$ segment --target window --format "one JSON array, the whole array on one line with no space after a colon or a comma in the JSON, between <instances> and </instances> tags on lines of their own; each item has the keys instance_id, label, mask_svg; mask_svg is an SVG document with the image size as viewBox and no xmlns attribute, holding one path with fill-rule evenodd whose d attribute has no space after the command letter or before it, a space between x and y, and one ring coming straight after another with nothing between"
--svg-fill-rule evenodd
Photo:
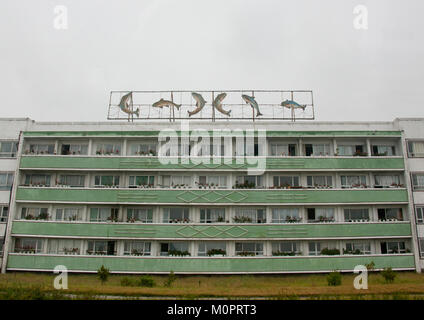
<instances>
[{"instance_id":1,"label":"window","mask_svg":"<svg viewBox=\"0 0 424 320\"><path fill-rule=\"evenodd\" d=\"M254 188L261 187L263 186L262 181L262 176L256 175L248 175L244 176L237 176L236 178L236 182L235 187L238 188Z\"/></svg>"},{"instance_id":2,"label":"window","mask_svg":"<svg viewBox=\"0 0 424 320\"><path fill-rule=\"evenodd\" d=\"M317 256L320 255L339 255L340 251L336 248L336 244L331 242L310 242L309 241L308 246L309 255Z\"/></svg>"},{"instance_id":3,"label":"window","mask_svg":"<svg viewBox=\"0 0 424 320\"><path fill-rule=\"evenodd\" d=\"M402 208L379 208L377 209L378 215L378 219L379 221L394 220L402 221L403 219L403 217Z\"/></svg>"},{"instance_id":4,"label":"window","mask_svg":"<svg viewBox=\"0 0 424 320\"><path fill-rule=\"evenodd\" d=\"M406 253L410 252L410 250L406 248L405 242L403 241L388 241L386 242L381 242L380 247L381 245L381 253L384 254L393 254Z\"/></svg>"},{"instance_id":5,"label":"window","mask_svg":"<svg viewBox=\"0 0 424 320\"><path fill-rule=\"evenodd\" d=\"M424 141L408 141L408 153L410 157L424 157Z\"/></svg>"},{"instance_id":6,"label":"window","mask_svg":"<svg viewBox=\"0 0 424 320\"><path fill-rule=\"evenodd\" d=\"M308 221L309 223L318 222L334 222L334 208L307 208Z\"/></svg>"},{"instance_id":7,"label":"window","mask_svg":"<svg viewBox=\"0 0 424 320\"><path fill-rule=\"evenodd\" d=\"M47 220L49 219L48 208L29 208L23 207L21 211L21 219L32 220Z\"/></svg>"},{"instance_id":8,"label":"window","mask_svg":"<svg viewBox=\"0 0 424 320\"><path fill-rule=\"evenodd\" d=\"M61 149L61 155L87 155L88 153L88 144L62 144Z\"/></svg>"},{"instance_id":9,"label":"window","mask_svg":"<svg viewBox=\"0 0 424 320\"><path fill-rule=\"evenodd\" d=\"M363 150L365 150L364 149L363 145L337 145L337 149L339 157L340 156L347 156L362 155L366 155Z\"/></svg>"},{"instance_id":10,"label":"window","mask_svg":"<svg viewBox=\"0 0 424 320\"><path fill-rule=\"evenodd\" d=\"M8 216L8 206L0 206L0 222L7 222Z\"/></svg>"},{"instance_id":11,"label":"window","mask_svg":"<svg viewBox=\"0 0 424 320\"><path fill-rule=\"evenodd\" d=\"M0 141L0 157L16 157L17 149L17 145L18 143L14 141Z\"/></svg>"},{"instance_id":12,"label":"window","mask_svg":"<svg viewBox=\"0 0 424 320\"><path fill-rule=\"evenodd\" d=\"M274 156L296 156L296 144L271 144L271 155Z\"/></svg>"},{"instance_id":13,"label":"window","mask_svg":"<svg viewBox=\"0 0 424 320\"><path fill-rule=\"evenodd\" d=\"M160 255L163 256L188 256L190 255L189 250L189 243L187 242L170 242L168 243L160 243Z\"/></svg>"},{"instance_id":14,"label":"window","mask_svg":"<svg viewBox=\"0 0 424 320\"><path fill-rule=\"evenodd\" d=\"M28 174L26 175L25 176L25 185L34 186L50 186L50 181L51 177L50 175L42 174Z\"/></svg>"},{"instance_id":15,"label":"window","mask_svg":"<svg viewBox=\"0 0 424 320\"><path fill-rule=\"evenodd\" d=\"M223 208L203 208L205 209L200 209L200 223L210 223L225 222L225 209Z\"/></svg>"},{"instance_id":16,"label":"window","mask_svg":"<svg viewBox=\"0 0 424 320\"><path fill-rule=\"evenodd\" d=\"M30 148L24 153L39 154L54 154L55 150L55 145L53 144L30 144Z\"/></svg>"},{"instance_id":17,"label":"window","mask_svg":"<svg viewBox=\"0 0 424 320\"><path fill-rule=\"evenodd\" d=\"M5 173L0 173L0 190L10 190L13 184L14 176L14 174L13 173L9 173L3 172Z\"/></svg>"},{"instance_id":18,"label":"window","mask_svg":"<svg viewBox=\"0 0 424 320\"><path fill-rule=\"evenodd\" d=\"M99 155L120 155L121 151L121 144L119 143L99 143L98 145L97 143L96 154Z\"/></svg>"},{"instance_id":19,"label":"window","mask_svg":"<svg viewBox=\"0 0 424 320\"><path fill-rule=\"evenodd\" d=\"M297 176L274 176L273 179L273 186L276 187L299 187L299 177Z\"/></svg>"},{"instance_id":20,"label":"window","mask_svg":"<svg viewBox=\"0 0 424 320\"><path fill-rule=\"evenodd\" d=\"M124 255L141 256L150 256L151 254L151 244L150 242L138 241L125 241L124 244Z\"/></svg>"},{"instance_id":21,"label":"window","mask_svg":"<svg viewBox=\"0 0 424 320\"><path fill-rule=\"evenodd\" d=\"M154 178L156 177L149 175L144 175L142 176L129 176L129 187L131 188L139 186L141 186L148 187L146 186L153 187L154 185Z\"/></svg>"},{"instance_id":22,"label":"window","mask_svg":"<svg viewBox=\"0 0 424 320\"><path fill-rule=\"evenodd\" d=\"M59 180L57 184L71 187L84 187L85 183L85 176L81 175L61 175Z\"/></svg>"},{"instance_id":23,"label":"window","mask_svg":"<svg viewBox=\"0 0 424 320\"><path fill-rule=\"evenodd\" d=\"M127 211L127 222L135 222L152 223L153 221L153 209L151 208L141 208L137 209L133 208L128 208Z\"/></svg>"},{"instance_id":24,"label":"window","mask_svg":"<svg viewBox=\"0 0 424 320\"><path fill-rule=\"evenodd\" d=\"M297 208L273 208L272 211L272 223L288 223L301 222L301 219L299 215L299 209Z\"/></svg>"},{"instance_id":25,"label":"window","mask_svg":"<svg viewBox=\"0 0 424 320\"><path fill-rule=\"evenodd\" d=\"M353 176L355 175L351 175L347 176L341 176L341 184L342 188L350 188L355 187L366 186L366 177L365 175L361 175Z\"/></svg>"},{"instance_id":26,"label":"window","mask_svg":"<svg viewBox=\"0 0 424 320\"><path fill-rule=\"evenodd\" d=\"M106 176L95 176L95 181L94 183L95 187L115 187L119 186L119 182L120 178L119 176L108 176L104 175Z\"/></svg>"},{"instance_id":27,"label":"window","mask_svg":"<svg viewBox=\"0 0 424 320\"><path fill-rule=\"evenodd\" d=\"M243 242L237 243L236 241L235 246L235 251L236 255L241 256L259 256L263 255L263 243Z\"/></svg>"},{"instance_id":28,"label":"window","mask_svg":"<svg viewBox=\"0 0 424 320\"><path fill-rule=\"evenodd\" d=\"M221 188L225 188L227 185L227 177L225 176L199 176L199 183L198 181L199 186L216 186Z\"/></svg>"},{"instance_id":29,"label":"window","mask_svg":"<svg viewBox=\"0 0 424 320\"><path fill-rule=\"evenodd\" d=\"M15 248L14 252L19 253L41 253L43 249L43 241L42 239L32 238L16 238L15 243Z\"/></svg>"},{"instance_id":30,"label":"window","mask_svg":"<svg viewBox=\"0 0 424 320\"><path fill-rule=\"evenodd\" d=\"M395 156L396 154L395 150L395 146L389 145L373 145L372 148L372 155L375 156Z\"/></svg>"},{"instance_id":31,"label":"window","mask_svg":"<svg viewBox=\"0 0 424 320\"><path fill-rule=\"evenodd\" d=\"M307 176L307 184L309 188L314 188L312 187L319 188L331 188L333 185L332 180L332 176Z\"/></svg>"},{"instance_id":32,"label":"window","mask_svg":"<svg viewBox=\"0 0 424 320\"><path fill-rule=\"evenodd\" d=\"M375 187L399 187L401 186L400 181L400 177L397 175L376 175L375 178Z\"/></svg>"},{"instance_id":33,"label":"window","mask_svg":"<svg viewBox=\"0 0 424 320\"><path fill-rule=\"evenodd\" d=\"M345 209L344 210L344 216L345 222L354 222L361 221L366 220L364 221L369 221L369 212L368 208L347 208Z\"/></svg>"},{"instance_id":34,"label":"window","mask_svg":"<svg viewBox=\"0 0 424 320\"><path fill-rule=\"evenodd\" d=\"M116 248L116 241L112 241L94 240L90 240L89 239L88 244L87 254L92 255L116 255L115 246Z\"/></svg>"},{"instance_id":35,"label":"window","mask_svg":"<svg viewBox=\"0 0 424 320\"><path fill-rule=\"evenodd\" d=\"M224 154L224 144L212 144L208 145L202 144L201 146L199 155L202 156L223 156Z\"/></svg>"},{"instance_id":36,"label":"window","mask_svg":"<svg viewBox=\"0 0 424 320\"><path fill-rule=\"evenodd\" d=\"M424 207L420 206L422 207L416 207L416 215L417 223L422 224L424 223Z\"/></svg>"},{"instance_id":37,"label":"window","mask_svg":"<svg viewBox=\"0 0 424 320\"><path fill-rule=\"evenodd\" d=\"M266 218L265 209L245 208L236 208L235 213L235 215L233 219L233 222L238 223L266 223Z\"/></svg>"},{"instance_id":38,"label":"window","mask_svg":"<svg viewBox=\"0 0 424 320\"><path fill-rule=\"evenodd\" d=\"M51 254L67 254L78 255L80 254L81 246L82 243L81 240L67 239L49 239L48 242L48 253Z\"/></svg>"},{"instance_id":39,"label":"window","mask_svg":"<svg viewBox=\"0 0 424 320\"><path fill-rule=\"evenodd\" d=\"M424 174L412 174L412 178L413 186L414 190L424 190Z\"/></svg>"},{"instance_id":40,"label":"window","mask_svg":"<svg viewBox=\"0 0 424 320\"><path fill-rule=\"evenodd\" d=\"M168 156L189 156L191 151L191 148L189 144L185 144L177 143L179 144L174 144L170 142L165 143L162 144L162 147L160 151L163 155ZM201 150L199 150L199 154L194 154L191 156L197 156L201 154Z\"/></svg>"},{"instance_id":41,"label":"window","mask_svg":"<svg viewBox=\"0 0 424 320\"><path fill-rule=\"evenodd\" d=\"M343 253L346 254L371 254L371 246L370 242L350 242L346 243L346 248Z\"/></svg>"},{"instance_id":42,"label":"window","mask_svg":"<svg viewBox=\"0 0 424 320\"><path fill-rule=\"evenodd\" d=\"M305 144L305 155L308 156L325 156L330 154L330 145L328 144Z\"/></svg>"},{"instance_id":43,"label":"window","mask_svg":"<svg viewBox=\"0 0 424 320\"><path fill-rule=\"evenodd\" d=\"M300 244L297 242L288 241L285 241L281 242L274 242L272 245L272 255L275 256L290 256L299 255L301 254L300 249Z\"/></svg>"},{"instance_id":44,"label":"window","mask_svg":"<svg viewBox=\"0 0 424 320\"><path fill-rule=\"evenodd\" d=\"M144 143L142 144L132 144L130 148L130 155L144 155L149 156L147 155L155 156L157 153L157 147L156 143Z\"/></svg>"},{"instance_id":45,"label":"window","mask_svg":"<svg viewBox=\"0 0 424 320\"><path fill-rule=\"evenodd\" d=\"M57 208L56 211L55 221L80 221L81 219L81 214L80 216L81 210L81 208Z\"/></svg>"},{"instance_id":46,"label":"window","mask_svg":"<svg viewBox=\"0 0 424 320\"><path fill-rule=\"evenodd\" d=\"M419 244L420 256L421 258L424 257L424 238L419 238Z\"/></svg>"},{"instance_id":47,"label":"window","mask_svg":"<svg viewBox=\"0 0 424 320\"><path fill-rule=\"evenodd\" d=\"M171 187L184 185L185 186L191 186L191 176L183 176L179 175L173 176L166 175L162 176L162 185L165 187Z\"/></svg>"},{"instance_id":48,"label":"window","mask_svg":"<svg viewBox=\"0 0 424 320\"><path fill-rule=\"evenodd\" d=\"M173 223L190 222L189 217L189 209L187 208L163 208L163 223Z\"/></svg>"},{"instance_id":49,"label":"window","mask_svg":"<svg viewBox=\"0 0 424 320\"><path fill-rule=\"evenodd\" d=\"M198 251L198 256L203 256L226 255L226 242L208 241L206 242L199 242Z\"/></svg>"},{"instance_id":50,"label":"window","mask_svg":"<svg viewBox=\"0 0 424 320\"><path fill-rule=\"evenodd\" d=\"M117 208L91 208L90 211L90 221L93 222L106 222L108 221L117 222L119 209Z\"/></svg>"}]
</instances>

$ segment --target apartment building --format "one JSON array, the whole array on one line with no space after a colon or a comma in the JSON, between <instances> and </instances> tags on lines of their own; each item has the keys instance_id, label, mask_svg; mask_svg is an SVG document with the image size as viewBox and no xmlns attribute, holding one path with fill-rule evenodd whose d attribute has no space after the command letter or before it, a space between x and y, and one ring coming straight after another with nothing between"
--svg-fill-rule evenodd
<instances>
[{"instance_id":1,"label":"apartment building","mask_svg":"<svg viewBox=\"0 0 424 320\"><path fill-rule=\"evenodd\" d=\"M254 123L243 121L191 121L188 129L179 122L77 122L35 122L28 119L1 119L0 124L0 179L2 215L0 229L4 241L2 271L51 271L58 265L63 265L73 272L95 272L103 264L115 273L188 273L199 274L328 272L334 270L351 271L358 265L374 264L376 269L391 267L396 270L415 270L419 273L423 267L421 248L424 243L424 197L420 196L424 188L424 119L397 119L392 122L376 122L258 121Z\"/></svg>"}]
</instances>

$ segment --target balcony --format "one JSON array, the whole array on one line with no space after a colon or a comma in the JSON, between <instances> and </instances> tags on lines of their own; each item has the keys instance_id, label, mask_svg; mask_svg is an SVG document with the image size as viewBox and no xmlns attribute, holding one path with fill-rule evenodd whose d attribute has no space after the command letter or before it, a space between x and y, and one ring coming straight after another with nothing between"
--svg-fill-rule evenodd
<instances>
[{"instance_id":1,"label":"balcony","mask_svg":"<svg viewBox=\"0 0 424 320\"><path fill-rule=\"evenodd\" d=\"M306 189L262 190L228 189L224 190L173 189L146 189L142 191L135 189L119 189L109 188L103 189L81 188L17 187L16 202L40 202L81 203L102 203L161 204L221 204L259 204L284 203L288 204L297 203L329 203L336 204L341 203L345 204L372 203L408 203L407 189L322 189L310 190Z\"/></svg>"},{"instance_id":2,"label":"balcony","mask_svg":"<svg viewBox=\"0 0 424 320\"><path fill-rule=\"evenodd\" d=\"M265 170L366 170L380 169L393 170L404 170L404 162L403 157L310 157L253 157L245 158L240 164L234 159L221 160L215 164L212 159L208 163L197 161L188 161L184 164L181 159L169 157L170 163L166 164L162 164L157 157L86 156L54 156L48 155L32 156L28 155L21 158L20 169L106 169L115 170L138 169L142 170L147 169L170 170L174 169L189 170L245 170L249 168L260 168L258 161L264 161Z\"/></svg>"},{"instance_id":3,"label":"balcony","mask_svg":"<svg viewBox=\"0 0 424 320\"><path fill-rule=\"evenodd\" d=\"M254 257L243 257L239 258L217 257L198 258L188 257L115 257L107 256L37 255L15 254L11 253L8 257L7 270L52 271L58 265L65 265L69 271L81 271L96 272L102 264L114 273L130 272L139 273L168 273L172 270L177 273L272 273L299 272L329 272L334 270L351 271L358 265L365 265L374 262L377 270L390 267L396 270L415 270L414 256L412 254L392 255L344 256L334 257L266 257L262 258Z\"/></svg>"},{"instance_id":4,"label":"balcony","mask_svg":"<svg viewBox=\"0 0 424 320\"><path fill-rule=\"evenodd\" d=\"M67 236L111 238L176 239L266 239L275 238L279 239L338 238L373 237L382 237L386 236L407 237L411 236L410 222L352 223L284 224L219 224L215 225L207 224L138 224L116 223L64 222L24 221L14 220L12 227L12 235L55 236L60 237Z\"/></svg>"}]
</instances>

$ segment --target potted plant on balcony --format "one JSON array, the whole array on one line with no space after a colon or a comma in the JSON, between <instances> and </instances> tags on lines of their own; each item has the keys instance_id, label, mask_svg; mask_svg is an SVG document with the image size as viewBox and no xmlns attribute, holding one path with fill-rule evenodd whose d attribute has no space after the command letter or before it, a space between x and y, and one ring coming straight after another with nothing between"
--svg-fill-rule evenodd
<instances>
[{"instance_id":1,"label":"potted plant on balcony","mask_svg":"<svg viewBox=\"0 0 424 320\"><path fill-rule=\"evenodd\" d=\"M331 249L327 248L323 248L321 251L321 255L340 255L340 250L335 248Z\"/></svg>"},{"instance_id":2,"label":"potted plant on balcony","mask_svg":"<svg viewBox=\"0 0 424 320\"><path fill-rule=\"evenodd\" d=\"M226 255L226 251L222 249L211 249L207 251L207 255L210 256L224 256Z\"/></svg>"},{"instance_id":3,"label":"potted plant on balcony","mask_svg":"<svg viewBox=\"0 0 424 320\"><path fill-rule=\"evenodd\" d=\"M255 256L255 253L254 252L244 251L240 251L242 252L237 252L237 255L246 257L249 256Z\"/></svg>"}]
</instances>

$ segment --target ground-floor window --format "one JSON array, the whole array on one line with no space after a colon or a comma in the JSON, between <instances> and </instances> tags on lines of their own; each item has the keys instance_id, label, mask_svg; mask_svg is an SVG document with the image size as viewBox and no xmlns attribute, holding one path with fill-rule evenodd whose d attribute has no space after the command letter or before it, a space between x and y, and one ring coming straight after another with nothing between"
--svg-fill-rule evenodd
<instances>
[{"instance_id":1,"label":"ground-floor window","mask_svg":"<svg viewBox=\"0 0 424 320\"><path fill-rule=\"evenodd\" d=\"M94 241L89 240L91 241L88 241L88 245L87 254L92 255L116 255L116 242L114 241L92 240Z\"/></svg>"},{"instance_id":2,"label":"ground-floor window","mask_svg":"<svg viewBox=\"0 0 424 320\"><path fill-rule=\"evenodd\" d=\"M241 242L239 243L235 243L235 251L236 255L241 256L260 256L264 254L263 247L263 243L245 242Z\"/></svg>"},{"instance_id":3,"label":"ground-floor window","mask_svg":"<svg viewBox=\"0 0 424 320\"><path fill-rule=\"evenodd\" d=\"M301 253L300 249L300 245L298 242L288 241L285 241L281 242L276 242L272 244L272 255L275 256L289 256L300 255Z\"/></svg>"},{"instance_id":4,"label":"ground-floor window","mask_svg":"<svg viewBox=\"0 0 424 320\"><path fill-rule=\"evenodd\" d=\"M343 253L346 254L371 254L371 246L370 242L347 242L346 244L346 248Z\"/></svg>"},{"instance_id":5,"label":"ground-floor window","mask_svg":"<svg viewBox=\"0 0 424 320\"><path fill-rule=\"evenodd\" d=\"M207 256L222 255L226 255L226 244L225 242L211 241L199 242L198 251L198 256Z\"/></svg>"},{"instance_id":6,"label":"ground-floor window","mask_svg":"<svg viewBox=\"0 0 424 320\"><path fill-rule=\"evenodd\" d=\"M15 241L15 248L14 252L19 253L41 253L43 249L43 241L42 239L32 238L17 238Z\"/></svg>"},{"instance_id":7,"label":"ground-floor window","mask_svg":"<svg viewBox=\"0 0 424 320\"><path fill-rule=\"evenodd\" d=\"M51 254L70 254L79 255L80 253L82 240L66 239L49 239L48 242L48 253Z\"/></svg>"},{"instance_id":8,"label":"ground-floor window","mask_svg":"<svg viewBox=\"0 0 424 320\"><path fill-rule=\"evenodd\" d=\"M163 256L188 256L190 255L189 250L189 243L187 242L168 242L166 243L160 243L160 255Z\"/></svg>"},{"instance_id":9,"label":"ground-floor window","mask_svg":"<svg viewBox=\"0 0 424 320\"><path fill-rule=\"evenodd\" d=\"M151 252L151 244L150 242L138 241L125 241L124 246L124 255L143 256L150 256Z\"/></svg>"},{"instance_id":10,"label":"ground-floor window","mask_svg":"<svg viewBox=\"0 0 424 320\"><path fill-rule=\"evenodd\" d=\"M404 241L386 241L388 242L383 242L380 244L381 248L381 253L384 254L392 254L407 253L411 251L407 248L406 249L406 245Z\"/></svg>"}]
</instances>

